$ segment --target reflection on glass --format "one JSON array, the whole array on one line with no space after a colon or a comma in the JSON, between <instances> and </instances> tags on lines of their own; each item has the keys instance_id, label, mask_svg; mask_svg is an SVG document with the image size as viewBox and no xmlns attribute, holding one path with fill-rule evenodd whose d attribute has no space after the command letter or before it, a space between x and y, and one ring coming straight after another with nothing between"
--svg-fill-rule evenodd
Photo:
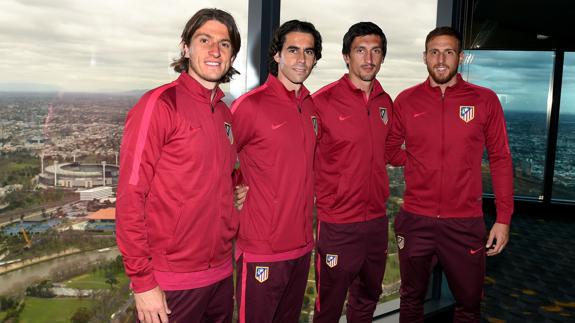
<instances>
[{"instance_id":1,"label":"reflection on glass","mask_svg":"<svg viewBox=\"0 0 575 323\"><path fill-rule=\"evenodd\" d=\"M575 96L575 52L565 53L564 64L562 89L561 94L558 136L552 196L553 199L571 200L575 200Z\"/></svg>"},{"instance_id":2,"label":"reflection on glass","mask_svg":"<svg viewBox=\"0 0 575 323\"><path fill-rule=\"evenodd\" d=\"M293 19L306 20L312 22L322 35L323 41L322 57L305 84L313 92L338 79L348 71L341 53L343 36L352 24L362 21L371 21L380 26L384 32L388 41L386 57L379 73L378 78L386 92L393 98L401 91L425 80L427 71L422 61L422 55L426 34L435 27L437 0L410 1L372 0L362 1L361 6L354 2L346 1L325 1L291 0L282 2L280 23ZM400 280L397 247L392 223L402 201L404 186L402 168L388 168L391 195L388 204L388 214L390 221L388 260L383 285L383 293L380 300L382 302L398 298ZM311 268L307 293L302 312L302 321L309 319L314 307L315 290L314 269ZM410 22L406 25L405 18L398 12L409 12Z\"/></svg>"},{"instance_id":3,"label":"reflection on glass","mask_svg":"<svg viewBox=\"0 0 575 323\"><path fill-rule=\"evenodd\" d=\"M502 104L507 124L510 148L512 154L515 172L514 190L516 196L542 198L547 135L546 120L548 106L547 102L549 87L553 66L553 52L491 51L470 50L466 52L466 57L462 66L462 76L469 82L489 88L496 92ZM484 158L483 184L485 193L492 193L492 189L488 166L488 160Z\"/></svg>"}]
</instances>

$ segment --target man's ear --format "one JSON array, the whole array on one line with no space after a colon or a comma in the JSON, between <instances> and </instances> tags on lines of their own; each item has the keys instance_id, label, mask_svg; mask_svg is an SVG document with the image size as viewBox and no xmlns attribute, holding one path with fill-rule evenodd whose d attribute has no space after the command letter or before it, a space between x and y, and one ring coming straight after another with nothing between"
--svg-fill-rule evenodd
<instances>
[{"instance_id":1,"label":"man's ear","mask_svg":"<svg viewBox=\"0 0 575 323\"><path fill-rule=\"evenodd\" d=\"M188 45L183 42L180 43L180 48L181 48L185 58L189 58L190 54L189 56L189 49Z\"/></svg>"}]
</instances>

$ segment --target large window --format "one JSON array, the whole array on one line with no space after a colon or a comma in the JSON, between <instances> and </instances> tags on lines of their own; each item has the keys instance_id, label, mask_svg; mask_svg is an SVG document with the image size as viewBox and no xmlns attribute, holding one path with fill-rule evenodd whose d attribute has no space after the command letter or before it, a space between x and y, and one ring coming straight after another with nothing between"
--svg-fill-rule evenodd
<instances>
[{"instance_id":1,"label":"large window","mask_svg":"<svg viewBox=\"0 0 575 323\"><path fill-rule=\"evenodd\" d=\"M427 71L422 61L422 55L426 34L435 27L437 6L437 0L418 1L414 0L404 1L373 0L363 1L360 6L352 1L325 1L292 0L282 1L281 22L294 19L311 21L322 35L323 43L322 57L305 84L313 92L328 84L337 80L348 71L341 53L343 36L352 24L362 21L372 21L382 28L388 40L387 54L378 76L383 87L393 98L404 89L424 81L427 76ZM382 302L398 298L400 281L397 248L393 226L393 219L398 210L402 200L404 186L402 169L389 167L388 171L390 178L390 186L391 194L388 205L388 215L390 220L389 243L389 254L383 286ZM313 302L308 302L302 313L304 320L313 310ZM314 284L313 268L310 274L310 287ZM409 23L406 23L405 16L400 13L409 12ZM305 296L313 299L313 295ZM309 291L314 292L312 287Z\"/></svg>"},{"instance_id":2,"label":"large window","mask_svg":"<svg viewBox=\"0 0 575 323\"><path fill-rule=\"evenodd\" d=\"M503 106L508 132L510 146L514 165L515 175L514 189L517 196L523 196L542 199L547 137L548 92L553 68L553 52L491 51L471 50L466 52L466 56L462 68L462 74L465 79L475 84L487 87L496 92ZM487 160L484 160L484 192L492 193L491 181Z\"/></svg>"},{"instance_id":3,"label":"large window","mask_svg":"<svg viewBox=\"0 0 575 323\"><path fill-rule=\"evenodd\" d=\"M575 200L575 101L575 52L567 52L564 57L564 62L559 122L556 158L554 172L553 191L552 195L553 199L570 200Z\"/></svg>"},{"instance_id":4,"label":"large window","mask_svg":"<svg viewBox=\"0 0 575 323\"><path fill-rule=\"evenodd\" d=\"M114 233L114 192L118 176L118 153L126 113L144 92L174 80L177 76L169 64L180 55L180 36L186 22L198 9L216 7L231 12L238 25L242 39L242 47L233 65L241 74L230 83L222 86L228 103L246 91L246 44L248 28L248 1L206 0L158 2L150 0L44 1L6 0L0 2L0 152L0 272L2 305L0 321L11 315L20 315L22 321L68 321L72 315L78 314L76 321L87 322L86 314L99 322L109 321L113 313L116 317L131 314L127 279L117 258ZM97 290L92 298L35 298L49 285L35 286L33 293L21 299L22 291L41 280L48 280L66 287ZM18 314L18 303L26 309ZM4 296L14 297L9 300L6 308Z\"/></svg>"},{"instance_id":5,"label":"large window","mask_svg":"<svg viewBox=\"0 0 575 323\"><path fill-rule=\"evenodd\" d=\"M400 92L408 87L424 81L427 76L427 72L422 60L422 56L426 34L435 27L437 6L437 0L426 0L422 1L410 0L406 1L374 0L363 1L360 6L352 1L319 1L292 0L282 1L281 14L281 22L293 19L306 20L312 22L322 35L323 45L322 58L305 84L313 92L325 85L339 79L347 70L341 53L343 36L352 24L362 21L372 21L382 28L388 40L388 47L385 60L378 75L379 80L386 91L394 98ZM409 13L409 23L406 23L405 15L399 13Z\"/></svg>"}]
</instances>

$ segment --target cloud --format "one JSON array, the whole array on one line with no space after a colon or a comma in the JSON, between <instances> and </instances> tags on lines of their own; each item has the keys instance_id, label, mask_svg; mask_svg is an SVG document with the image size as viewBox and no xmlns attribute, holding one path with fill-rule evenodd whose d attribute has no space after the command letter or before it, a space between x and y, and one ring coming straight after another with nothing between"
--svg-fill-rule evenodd
<instances>
[{"instance_id":1,"label":"cloud","mask_svg":"<svg viewBox=\"0 0 575 323\"><path fill-rule=\"evenodd\" d=\"M426 80L427 72L422 60L422 54L425 38L428 32L435 27L437 1L433 0L417 1L418 0L398 1L367 0L361 1L361 6L353 1L327 1L292 0L282 2L282 22L292 19L308 20L313 23L322 35L324 46L324 56L318 63L316 69L306 82L306 86L314 91L325 85L338 79L347 71L341 55L342 40L344 35L352 24L362 21L372 21L382 28L388 40L388 51L378 77L387 92L394 98L401 90Z\"/></svg>"},{"instance_id":2,"label":"cloud","mask_svg":"<svg viewBox=\"0 0 575 323\"><path fill-rule=\"evenodd\" d=\"M169 68L170 61L179 55L179 36L185 23L199 8L218 7L231 13L238 23L244 44L234 64L241 72L246 70L247 17L247 1L218 0L214 1L191 1L177 0L166 2L147 0L52 1L34 0L5 0L0 3L0 56L0 91L3 84L22 84L24 90L28 85L43 84L32 88L56 88L68 91L125 91L133 89L152 88L176 78ZM311 90L315 90L326 84L339 78L346 70L341 55L341 40L348 27L355 22L370 20L381 26L388 37L388 54L379 77L388 91L394 95L402 89L425 79L426 72L420 58L424 35L435 25L436 0L383 1L367 0L360 6L350 1L327 1L291 0L282 2L282 22L290 17L312 21L324 36L324 57L307 83ZM245 72L234 86L245 84ZM409 11L409 24L404 18Z\"/></svg>"},{"instance_id":3,"label":"cloud","mask_svg":"<svg viewBox=\"0 0 575 323\"><path fill-rule=\"evenodd\" d=\"M234 1L171 1L167 3L149 0L135 1L124 1L102 0L90 2L86 1L56 1L5 0L0 3L0 54L2 58L0 65L0 83L21 84L46 84L69 91L124 91L136 88L151 88L170 81L176 76L168 69L172 59L179 55L179 37L184 24L199 8L219 6L232 13L240 26L247 26L247 4ZM241 35L246 39L246 27Z\"/></svg>"}]
</instances>

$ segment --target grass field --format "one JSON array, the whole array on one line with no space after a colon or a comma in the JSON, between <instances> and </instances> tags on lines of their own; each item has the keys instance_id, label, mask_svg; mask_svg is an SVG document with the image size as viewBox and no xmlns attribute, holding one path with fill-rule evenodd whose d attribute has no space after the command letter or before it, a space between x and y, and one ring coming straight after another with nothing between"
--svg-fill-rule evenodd
<instances>
[{"instance_id":1,"label":"grass field","mask_svg":"<svg viewBox=\"0 0 575 323\"><path fill-rule=\"evenodd\" d=\"M110 289L110 285L106 283L106 278L104 272L100 270L95 273L89 273L75 277L67 282L66 283L66 287L72 288L83 289ZM126 284L128 280L127 276L123 272L115 276L119 283L115 286L120 286Z\"/></svg>"},{"instance_id":2,"label":"grass field","mask_svg":"<svg viewBox=\"0 0 575 323\"><path fill-rule=\"evenodd\" d=\"M387 260L385 273L384 277L384 281L383 283L387 285L390 284L394 283L400 280L399 261L398 255L397 253L393 253L388 255Z\"/></svg>"},{"instance_id":3,"label":"grass field","mask_svg":"<svg viewBox=\"0 0 575 323\"><path fill-rule=\"evenodd\" d=\"M90 307L91 301L86 299L64 298L52 298L48 299L42 298L27 297L25 301L25 306L20 318L20 323L47 323L70 322L70 319L75 312L80 307Z\"/></svg>"}]
</instances>

